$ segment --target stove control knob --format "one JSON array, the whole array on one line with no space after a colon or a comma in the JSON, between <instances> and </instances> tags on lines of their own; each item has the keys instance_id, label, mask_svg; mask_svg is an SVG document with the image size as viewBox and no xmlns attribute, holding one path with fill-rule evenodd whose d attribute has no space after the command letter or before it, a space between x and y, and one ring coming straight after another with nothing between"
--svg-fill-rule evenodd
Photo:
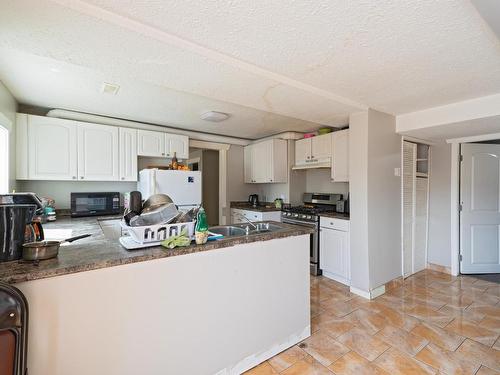
<instances>
[{"instance_id":1,"label":"stove control knob","mask_svg":"<svg viewBox=\"0 0 500 375\"><path fill-rule=\"evenodd\" d=\"M306 218L310 220L312 218L311 215L307 215L307 217Z\"/></svg>"},{"instance_id":2,"label":"stove control knob","mask_svg":"<svg viewBox=\"0 0 500 375\"><path fill-rule=\"evenodd\" d=\"M297 214L292 215L295 217L299 217L299 215Z\"/></svg>"}]
</instances>

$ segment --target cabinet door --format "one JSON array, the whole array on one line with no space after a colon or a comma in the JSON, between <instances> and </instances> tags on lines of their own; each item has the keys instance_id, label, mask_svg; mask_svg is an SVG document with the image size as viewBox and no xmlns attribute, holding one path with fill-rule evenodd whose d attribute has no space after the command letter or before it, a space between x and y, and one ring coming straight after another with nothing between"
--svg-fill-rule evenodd
<instances>
[{"instance_id":1,"label":"cabinet door","mask_svg":"<svg viewBox=\"0 0 500 375\"><path fill-rule=\"evenodd\" d=\"M189 159L189 138L183 135L169 134L165 134L165 157L173 157L175 152L177 159Z\"/></svg>"},{"instance_id":2,"label":"cabinet door","mask_svg":"<svg viewBox=\"0 0 500 375\"><path fill-rule=\"evenodd\" d=\"M312 139L308 138L307 139L303 139L295 141L295 164L305 164L306 162L307 161L311 159L311 140Z\"/></svg>"},{"instance_id":3,"label":"cabinet door","mask_svg":"<svg viewBox=\"0 0 500 375\"><path fill-rule=\"evenodd\" d=\"M29 179L48 180L77 180L77 123L74 121L37 116L28 116L28 157L29 161L28 165Z\"/></svg>"},{"instance_id":4,"label":"cabinet door","mask_svg":"<svg viewBox=\"0 0 500 375\"><path fill-rule=\"evenodd\" d=\"M332 146L333 152L332 163L331 178L336 182L349 182L349 129L336 132L332 133Z\"/></svg>"},{"instance_id":5,"label":"cabinet door","mask_svg":"<svg viewBox=\"0 0 500 375\"><path fill-rule=\"evenodd\" d=\"M253 181L257 183L268 183L273 182L273 159L272 161L273 153L272 151L273 145L272 139L271 141L260 142L253 145L252 156L252 169Z\"/></svg>"},{"instance_id":6,"label":"cabinet door","mask_svg":"<svg viewBox=\"0 0 500 375\"><path fill-rule=\"evenodd\" d=\"M119 128L119 167L120 181L137 181L137 130L129 128Z\"/></svg>"},{"instance_id":7,"label":"cabinet door","mask_svg":"<svg viewBox=\"0 0 500 375\"><path fill-rule=\"evenodd\" d=\"M138 155L141 156L160 157L165 156L165 133L152 131L143 130L139 130L137 135L138 139Z\"/></svg>"},{"instance_id":8,"label":"cabinet door","mask_svg":"<svg viewBox=\"0 0 500 375\"><path fill-rule=\"evenodd\" d=\"M322 227L320 233L320 268L322 269L325 276L345 284L349 284L350 263L349 256L349 232L334 230Z\"/></svg>"},{"instance_id":9,"label":"cabinet door","mask_svg":"<svg viewBox=\"0 0 500 375\"><path fill-rule=\"evenodd\" d=\"M311 159L321 159L328 158L332 156L332 134L326 134L321 136L311 137Z\"/></svg>"},{"instance_id":10,"label":"cabinet door","mask_svg":"<svg viewBox=\"0 0 500 375\"><path fill-rule=\"evenodd\" d=\"M16 180L25 180L29 178L28 173L28 115L24 114L16 113L16 125L15 123L16 130Z\"/></svg>"},{"instance_id":11,"label":"cabinet door","mask_svg":"<svg viewBox=\"0 0 500 375\"><path fill-rule=\"evenodd\" d=\"M78 176L79 180L97 181L119 181L119 152L118 148L119 140L119 128L111 126L89 124L85 123L78 123Z\"/></svg>"},{"instance_id":12,"label":"cabinet door","mask_svg":"<svg viewBox=\"0 0 500 375\"><path fill-rule=\"evenodd\" d=\"M245 183L253 183L252 166L252 161L253 145L249 145L244 147L244 179Z\"/></svg>"}]
</instances>

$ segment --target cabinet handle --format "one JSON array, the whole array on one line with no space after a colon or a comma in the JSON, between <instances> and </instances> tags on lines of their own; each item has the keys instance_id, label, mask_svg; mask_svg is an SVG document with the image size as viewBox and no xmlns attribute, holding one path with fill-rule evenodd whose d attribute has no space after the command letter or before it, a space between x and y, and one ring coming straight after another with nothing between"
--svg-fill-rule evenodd
<instances>
[{"instance_id":1,"label":"cabinet handle","mask_svg":"<svg viewBox=\"0 0 500 375\"><path fill-rule=\"evenodd\" d=\"M121 177L121 180L124 180L125 178L126 177Z\"/></svg>"},{"instance_id":2,"label":"cabinet handle","mask_svg":"<svg viewBox=\"0 0 500 375\"><path fill-rule=\"evenodd\" d=\"M163 156L165 156L165 153L160 154Z\"/></svg>"},{"instance_id":3,"label":"cabinet handle","mask_svg":"<svg viewBox=\"0 0 500 375\"><path fill-rule=\"evenodd\" d=\"M80 179L84 179L84 176L81 176Z\"/></svg>"},{"instance_id":4,"label":"cabinet handle","mask_svg":"<svg viewBox=\"0 0 500 375\"><path fill-rule=\"evenodd\" d=\"M76 179L78 177L74 176L73 175L72 179Z\"/></svg>"}]
</instances>

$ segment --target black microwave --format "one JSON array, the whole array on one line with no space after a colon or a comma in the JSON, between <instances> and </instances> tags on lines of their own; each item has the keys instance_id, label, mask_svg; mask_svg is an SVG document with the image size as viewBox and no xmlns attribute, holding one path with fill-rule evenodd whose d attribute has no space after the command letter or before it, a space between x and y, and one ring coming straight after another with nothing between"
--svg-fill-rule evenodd
<instances>
[{"instance_id":1,"label":"black microwave","mask_svg":"<svg viewBox=\"0 0 500 375\"><path fill-rule=\"evenodd\" d=\"M78 192L79 193L71 193L71 216L73 217L96 216L118 214L120 213L120 193L116 192L87 192L82 193Z\"/></svg>"}]
</instances>

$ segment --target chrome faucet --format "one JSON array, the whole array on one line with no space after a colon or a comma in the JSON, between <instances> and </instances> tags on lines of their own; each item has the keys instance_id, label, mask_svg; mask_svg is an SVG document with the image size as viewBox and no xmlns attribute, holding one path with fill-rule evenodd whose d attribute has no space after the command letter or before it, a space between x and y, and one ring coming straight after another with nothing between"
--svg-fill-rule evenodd
<instances>
[{"instance_id":1,"label":"chrome faucet","mask_svg":"<svg viewBox=\"0 0 500 375\"><path fill-rule=\"evenodd\" d=\"M242 214L237 215L242 219L243 219L247 222L252 226L253 226L254 229L257 230L257 226L249 219ZM247 235L249 232L249 228L247 225L246 229Z\"/></svg>"}]
</instances>

